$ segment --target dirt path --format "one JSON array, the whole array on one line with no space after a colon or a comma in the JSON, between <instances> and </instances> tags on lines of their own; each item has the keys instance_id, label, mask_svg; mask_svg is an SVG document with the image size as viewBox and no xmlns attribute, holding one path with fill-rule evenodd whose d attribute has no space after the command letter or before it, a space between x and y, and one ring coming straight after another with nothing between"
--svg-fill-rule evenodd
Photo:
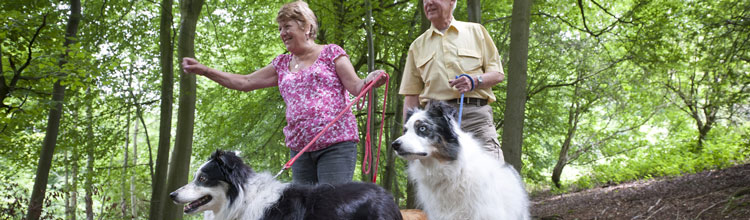
<instances>
[{"instance_id":1,"label":"dirt path","mask_svg":"<svg viewBox=\"0 0 750 220\"><path fill-rule=\"evenodd\" d=\"M722 170L716 170L676 177L634 182L561 195L541 195L533 197L531 211L535 219L739 219L750 220L750 164L745 164Z\"/></svg>"}]
</instances>

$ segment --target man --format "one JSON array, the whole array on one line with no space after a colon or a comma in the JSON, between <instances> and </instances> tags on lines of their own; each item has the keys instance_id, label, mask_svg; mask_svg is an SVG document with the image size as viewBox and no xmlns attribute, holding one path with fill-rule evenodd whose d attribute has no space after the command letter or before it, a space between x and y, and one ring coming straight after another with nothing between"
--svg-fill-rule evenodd
<instances>
[{"instance_id":1,"label":"man","mask_svg":"<svg viewBox=\"0 0 750 220\"><path fill-rule=\"evenodd\" d=\"M452 13L456 6L456 0L425 0L423 5L426 17L431 21L431 27L414 41L410 47L399 93L404 96L404 115L409 109L427 105L428 100L441 100L446 101L458 108L461 93L465 94L461 128L473 134L482 143L486 151L504 162L493 119L492 108L488 105L496 100L491 87L503 81L504 77L499 55L493 41L484 27L479 24L457 21L453 18ZM465 73L471 77L455 77Z\"/></svg>"}]
</instances>

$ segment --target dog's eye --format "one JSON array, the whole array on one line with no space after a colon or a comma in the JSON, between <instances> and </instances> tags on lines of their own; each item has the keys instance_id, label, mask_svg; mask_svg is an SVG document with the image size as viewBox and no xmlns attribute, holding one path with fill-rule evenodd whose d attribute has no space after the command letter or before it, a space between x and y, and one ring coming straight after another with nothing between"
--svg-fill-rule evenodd
<instances>
[{"instance_id":1,"label":"dog's eye","mask_svg":"<svg viewBox=\"0 0 750 220\"><path fill-rule=\"evenodd\" d=\"M423 132L426 131L426 127L424 126L420 126L419 129L419 131Z\"/></svg>"},{"instance_id":2,"label":"dog's eye","mask_svg":"<svg viewBox=\"0 0 750 220\"><path fill-rule=\"evenodd\" d=\"M207 180L204 176L200 176L198 179L199 182L205 182Z\"/></svg>"}]
</instances>

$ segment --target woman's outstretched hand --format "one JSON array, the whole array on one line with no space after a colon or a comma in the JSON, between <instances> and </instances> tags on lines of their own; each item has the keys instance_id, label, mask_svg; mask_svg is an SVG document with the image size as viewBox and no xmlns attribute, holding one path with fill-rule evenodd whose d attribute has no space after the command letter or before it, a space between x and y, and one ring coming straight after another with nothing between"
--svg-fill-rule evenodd
<instances>
[{"instance_id":1,"label":"woman's outstretched hand","mask_svg":"<svg viewBox=\"0 0 750 220\"><path fill-rule=\"evenodd\" d=\"M191 73L199 75L204 75L208 72L209 68L206 66L200 63L195 59L194 58L184 57L182 60L181 64L183 69L183 72L187 73Z\"/></svg>"},{"instance_id":2,"label":"woman's outstretched hand","mask_svg":"<svg viewBox=\"0 0 750 220\"><path fill-rule=\"evenodd\" d=\"M366 85L370 82L374 80L383 73L385 73L385 71L383 70L376 70L374 71L369 73L367 77L365 78L364 83ZM386 78L387 77L383 76L376 81L374 87L379 87L386 83Z\"/></svg>"}]
</instances>

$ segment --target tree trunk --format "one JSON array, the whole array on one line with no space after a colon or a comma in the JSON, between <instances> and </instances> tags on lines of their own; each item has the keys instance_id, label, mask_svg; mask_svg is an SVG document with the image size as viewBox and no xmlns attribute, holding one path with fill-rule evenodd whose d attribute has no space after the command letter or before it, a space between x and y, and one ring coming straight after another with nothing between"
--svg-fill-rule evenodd
<instances>
[{"instance_id":1,"label":"tree trunk","mask_svg":"<svg viewBox=\"0 0 750 220\"><path fill-rule=\"evenodd\" d=\"M397 181L396 170L396 160L400 160L395 155L395 153L391 146L392 142L401 135L401 126L402 116L401 112L403 108L403 99L396 95L399 87L394 85L400 85L401 73L393 72L389 80L397 82L390 82L388 94L395 94L388 100L390 108L389 112L393 112L394 117L390 120L388 120L388 127L390 133L383 144L386 146L386 158L387 162L385 168L385 173L382 186L383 185L385 189L393 193L397 202L399 198L396 193L399 189Z\"/></svg>"},{"instance_id":2,"label":"tree trunk","mask_svg":"<svg viewBox=\"0 0 750 220\"><path fill-rule=\"evenodd\" d=\"M167 184L167 174L171 136L173 93L173 86L174 82L173 75L173 46L171 38L172 12L172 0L162 0L161 5L160 34L159 32L160 44L160 63L162 75L160 115L159 142L158 145L155 172L152 178L152 196L149 211L149 220L158 220L163 219L163 204L167 198L167 192L165 187Z\"/></svg>"},{"instance_id":3,"label":"tree trunk","mask_svg":"<svg viewBox=\"0 0 750 220\"><path fill-rule=\"evenodd\" d=\"M368 118L367 128L369 131L371 147L370 152L371 158L371 163L367 162L369 167L365 167L371 172L362 175L366 182L376 180L375 172L377 163L378 150L376 146L379 138L378 127L375 120L376 118L375 113L377 112L376 108L377 104L376 95L376 90L374 87L368 95L368 113L371 117ZM370 0L365 0L366 14L365 25L367 48L367 65L368 73L375 70L374 64L375 62L375 53L373 40L372 19L372 9Z\"/></svg>"},{"instance_id":4,"label":"tree trunk","mask_svg":"<svg viewBox=\"0 0 750 220\"><path fill-rule=\"evenodd\" d=\"M52 103L54 103L50 109L48 119L47 128L40 155L36 174L27 214L26 219L31 220L36 220L40 218L52 161L56 144L62 113L63 103L64 99L65 87L61 85L61 81L59 78L54 84L53 88ZM70 0L70 16L66 28L64 47L68 48L71 44L75 43L79 24L81 19L81 4L80 0ZM68 51L66 51L59 63L61 70L68 57Z\"/></svg>"},{"instance_id":5,"label":"tree trunk","mask_svg":"<svg viewBox=\"0 0 750 220\"><path fill-rule=\"evenodd\" d=\"M173 191L187 183L192 147L193 132L195 112L196 90L196 79L194 74L186 74L180 68L180 91L178 117L175 145L172 154L171 166L169 166L169 171L167 192ZM178 41L178 57L194 57L194 43L196 26L204 0L180 0L180 6L182 18L180 31ZM180 207L170 202L164 202L164 219L182 219L182 211Z\"/></svg>"},{"instance_id":6,"label":"tree trunk","mask_svg":"<svg viewBox=\"0 0 750 220\"><path fill-rule=\"evenodd\" d=\"M135 192L135 187L137 171L133 170L131 175L130 176L130 194L131 202L130 200L131 206L131 218L137 218L137 200ZM133 138L133 157L132 155L133 160L132 164L134 169L138 168L137 167L137 163L138 159L137 154L137 146L138 126L138 121L136 120L134 129Z\"/></svg>"},{"instance_id":7,"label":"tree trunk","mask_svg":"<svg viewBox=\"0 0 750 220\"><path fill-rule=\"evenodd\" d=\"M703 150L704 146L704 142L708 134L712 128L713 124L715 121L715 117L711 115L707 114L706 115L705 123L701 124L702 123L698 123L699 127L698 126L699 137L697 141L697 146L693 149L693 153L699 153ZM699 118L694 119L698 121L702 120L700 118ZM718 109L714 109L713 111L718 111Z\"/></svg>"},{"instance_id":8,"label":"tree trunk","mask_svg":"<svg viewBox=\"0 0 750 220\"><path fill-rule=\"evenodd\" d=\"M87 163L86 173L85 180L85 204L86 220L94 220L93 209L93 184L94 164L95 160L94 155L94 145L93 122L93 117L92 102L93 98L90 94L90 86L86 91L87 112L86 119L87 123L86 134L87 139L86 143Z\"/></svg>"},{"instance_id":9,"label":"tree trunk","mask_svg":"<svg viewBox=\"0 0 750 220\"><path fill-rule=\"evenodd\" d=\"M481 17L482 13L481 8L481 1L479 0L467 0L466 5L467 3L467 8L468 20L469 22L480 23L481 23Z\"/></svg>"},{"instance_id":10,"label":"tree trunk","mask_svg":"<svg viewBox=\"0 0 750 220\"><path fill-rule=\"evenodd\" d=\"M64 160L64 165L63 165L65 170L64 174L64 194L65 196L64 201L65 219L71 219L71 213L72 213L70 204L71 202L71 194L70 189L72 188L70 182L70 172L71 172L68 165L71 160L69 159L68 150L64 151L64 155L63 162Z\"/></svg>"},{"instance_id":11,"label":"tree trunk","mask_svg":"<svg viewBox=\"0 0 750 220\"><path fill-rule=\"evenodd\" d=\"M123 158L123 164L121 178L121 194L120 207L123 220L127 218L127 204L128 188L126 188L127 183L126 179L128 174L129 148L129 144L130 138L129 139L131 119L131 114L130 116L131 110L129 106L127 109L126 127L125 134L125 142L123 152L124 153Z\"/></svg>"},{"instance_id":12,"label":"tree trunk","mask_svg":"<svg viewBox=\"0 0 750 220\"><path fill-rule=\"evenodd\" d=\"M71 204L70 202L71 208L70 219L74 220L78 218L76 218L77 205L78 193L77 189L78 185L77 186L78 178L78 157L78 153L75 146L73 146L72 161L72 180L71 189L70 194L71 192Z\"/></svg>"},{"instance_id":13,"label":"tree trunk","mask_svg":"<svg viewBox=\"0 0 750 220\"><path fill-rule=\"evenodd\" d=\"M78 185L77 186L78 180L78 160L79 158L77 145L71 145L72 151L70 163L71 167L71 183L70 187L68 191L70 194L70 208L69 219L73 220L77 219L76 216L77 205L78 193L77 189ZM78 113L77 108L73 113L73 117L75 121L79 121ZM76 135L77 137L81 136Z\"/></svg>"},{"instance_id":14,"label":"tree trunk","mask_svg":"<svg viewBox=\"0 0 750 220\"><path fill-rule=\"evenodd\" d=\"M578 90L580 89L580 85L576 83L575 93L571 98L572 102L569 110L568 123L568 130L564 142L561 147L557 162L553 170L551 179L557 188L561 187L560 180L561 174L564 167L568 161L568 153L570 149L572 141L576 133L577 127L579 120L578 120L580 113L580 108L576 100L578 96Z\"/></svg>"},{"instance_id":15,"label":"tree trunk","mask_svg":"<svg viewBox=\"0 0 750 220\"><path fill-rule=\"evenodd\" d=\"M520 173L523 165L521 158L522 151L525 104L526 100L528 44L529 36L529 23L531 4L531 0L514 0L511 24L511 36L508 73L508 84L506 106L504 117L505 118L502 139L502 148L505 161L513 165L516 170Z\"/></svg>"},{"instance_id":16,"label":"tree trunk","mask_svg":"<svg viewBox=\"0 0 750 220\"><path fill-rule=\"evenodd\" d=\"M431 24L431 22L427 19L425 14L424 11L424 6L423 8L424 1L422 0L418 0L418 8L417 6L420 16L420 30L418 35L426 31L426 30L430 28Z\"/></svg>"}]
</instances>

